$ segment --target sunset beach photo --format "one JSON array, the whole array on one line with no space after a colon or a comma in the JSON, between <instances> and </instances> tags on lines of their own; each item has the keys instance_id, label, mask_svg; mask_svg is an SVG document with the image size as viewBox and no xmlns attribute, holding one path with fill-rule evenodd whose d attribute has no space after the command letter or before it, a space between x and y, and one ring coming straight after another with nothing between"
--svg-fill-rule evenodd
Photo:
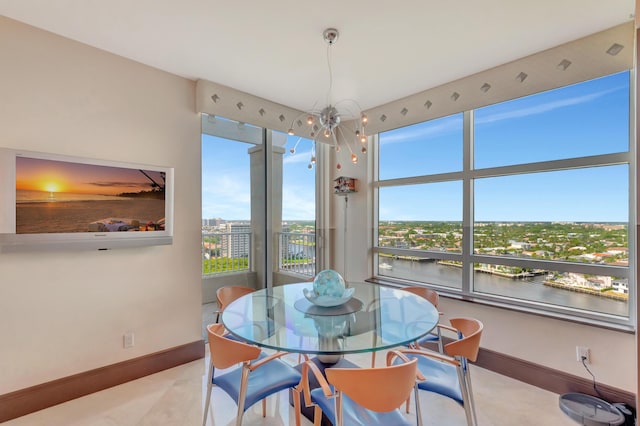
<instances>
[{"instance_id":1,"label":"sunset beach photo","mask_svg":"<svg viewBox=\"0 0 640 426\"><path fill-rule=\"evenodd\" d=\"M16 234L51 233L148 231L164 230L165 206L165 176L163 172L122 167L107 166L25 157L16 157Z\"/></svg>"}]
</instances>

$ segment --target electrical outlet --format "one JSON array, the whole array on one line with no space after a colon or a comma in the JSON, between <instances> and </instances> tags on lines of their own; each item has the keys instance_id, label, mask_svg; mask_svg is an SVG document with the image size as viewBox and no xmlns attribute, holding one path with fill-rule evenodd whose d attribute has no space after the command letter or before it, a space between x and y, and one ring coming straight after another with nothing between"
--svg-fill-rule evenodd
<instances>
[{"instance_id":1,"label":"electrical outlet","mask_svg":"<svg viewBox=\"0 0 640 426\"><path fill-rule=\"evenodd\" d=\"M586 347L576 346L576 353L577 361L582 363L583 357L586 364L590 363L590 352L589 348Z\"/></svg>"},{"instance_id":2,"label":"electrical outlet","mask_svg":"<svg viewBox=\"0 0 640 426\"><path fill-rule=\"evenodd\" d=\"M128 332L124 334L123 339L123 344L124 348L130 348L134 347L134 333L132 332Z\"/></svg>"}]
</instances>

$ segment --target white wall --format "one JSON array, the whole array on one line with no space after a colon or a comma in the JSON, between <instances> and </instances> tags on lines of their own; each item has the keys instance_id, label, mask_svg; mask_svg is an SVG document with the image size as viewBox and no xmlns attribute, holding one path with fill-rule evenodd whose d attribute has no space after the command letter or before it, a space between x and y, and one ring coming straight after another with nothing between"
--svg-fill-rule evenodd
<instances>
[{"instance_id":1,"label":"white wall","mask_svg":"<svg viewBox=\"0 0 640 426\"><path fill-rule=\"evenodd\" d=\"M481 319L485 327L480 345L485 348L591 380L591 377L576 359L576 346L585 346L590 348L590 368L598 382L636 393L636 356L634 335L571 322L449 299L441 298L440 308L444 313L443 322L448 323L449 317L466 316Z\"/></svg>"},{"instance_id":2,"label":"white wall","mask_svg":"<svg viewBox=\"0 0 640 426\"><path fill-rule=\"evenodd\" d=\"M195 112L195 83L4 18L0 16L0 146L77 156L175 167L174 245L104 251L63 251L0 254L0 394L195 341L201 339L200 190L200 118ZM135 331L135 348L123 349L122 338L125 331Z\"/></svg>"}]
</instances>

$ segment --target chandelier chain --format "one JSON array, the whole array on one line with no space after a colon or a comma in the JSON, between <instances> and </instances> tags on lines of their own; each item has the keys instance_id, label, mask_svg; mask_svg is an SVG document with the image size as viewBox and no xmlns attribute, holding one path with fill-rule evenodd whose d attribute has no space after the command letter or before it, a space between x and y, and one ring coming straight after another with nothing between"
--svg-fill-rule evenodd
<instances>
[{"instance_id":1,"label":"chandelier chain","mask_svg":"<svg viewBox=\"0 0 640 426\"><path fill-rule=\"evenodd\" d=\"M327 93L326 100L327 105L331 105L331 96L333 81L332 71L331 54L331 49L332 43L327 44L327 62L329 77L329 85Z\"/></svg>"}]
</instances>

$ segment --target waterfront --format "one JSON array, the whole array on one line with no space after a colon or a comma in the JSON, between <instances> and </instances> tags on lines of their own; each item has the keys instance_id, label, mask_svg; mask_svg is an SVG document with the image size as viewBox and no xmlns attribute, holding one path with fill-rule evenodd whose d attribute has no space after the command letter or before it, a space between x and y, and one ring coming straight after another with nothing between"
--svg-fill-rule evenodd
<instances>
[{"instance_id":1,"label":"waterfront","mask_svg":"<svg viewBox=\"0 0 640 426\"><path fill-rule=\"evenodd\" d=\"M16 205L16 229L18 234L39 233L89 232L90 223L111 217L137 219L141 225L150 221L154 223L165 216L165 205L164 200L130 198L120 197L121 199L101 201L94 200L80 201L44 202L21 203Z\"/></svg>"},{"instance_id":2,"label":"waterfront","mask_svg":"<svg viewBox=\"0 0 640 426\"><path fill-rule=\"evenodd\" d=\"M555 305L581 309L622 316L628 316L628 302L610 299L602 297L555 288L544 285L545 275L518 279L508 278L486 273L474 272L474 287L476 292L503 296ZM430 283L453 288L461 288L462 272L461 268L442 264L432 261L415 261L385 257L380 257L380 264L385 263L389 265L386 269L380 268L379 275Z\"/></svg>"}]
</instances>

